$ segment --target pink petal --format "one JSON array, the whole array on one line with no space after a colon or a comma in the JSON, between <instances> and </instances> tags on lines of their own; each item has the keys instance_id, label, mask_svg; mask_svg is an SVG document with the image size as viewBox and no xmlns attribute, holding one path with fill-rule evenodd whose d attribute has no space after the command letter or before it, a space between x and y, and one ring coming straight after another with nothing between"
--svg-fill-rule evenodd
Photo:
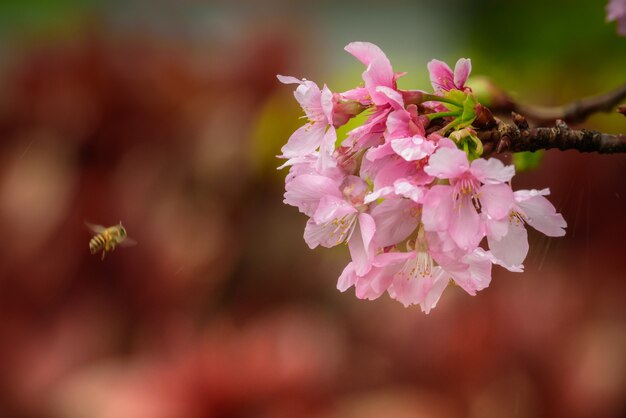
<instances>
[{"instance_id":1,"label":"pink petal","mask_svg":"<svg viewBox=\"0 0 626 418\"><path fill-rule=\"evenodd\" d=\"M509 182L515 173L515 170L513 165L506 166L499 160L495 158L491 158L487 160L481 158L474 160L471 164L471 172L477 179L486 184L493 184Z\"/></svg>"},{"instance_id":2,"label":"pink petal","mask_svg":"<svg viewBox=\"0 0 626 418\"><path fill-rule=\"evenodd\" d=\"M424 169L426 173L432 176L444 179L452 179L458 177L469 169L470 165L468 161L467 156L464 152L455 148L440 148L431 156L430 156L428 164Z\"/></svg>"},{"instance_id":3,"label":"pink petal","mask_svg":"<svg viewBox=\"0 0 626 418\"><path fill-rule=\"evenodd\" d=\"M445 185L438 185L433 187L426 193L423 204L422 219L423 224L426 231L444 231L448 229L453 213L453 187Z\"/></svg>"},{"instance_id":4,"label":"pink petal","mask_svg":"<svg viewBox=\"0 0 626 418\"><path fill-rule=\"evenodd\" d=\"M375 147L371 147L366 153L365 158L368 160L373 162L384 157L395 154L390 142L387 142L383 144Z\"/></svg>"},{"instance_id":5,"label":"pink petal","mask_svg":"<svg viewBox=\"0 0 626 418\"><path fill-rule=\"evenodd\" d=\"M329 248L337 245L345 241L348 236L352 233L356 222L356 216L357 210L341 198L333 196L325 195L320 201L313 217L307 223L304 234L305 242L313 249L319 245Z\"/></svg>"},{"instance_id":6,"label":"pink petal","mask_svg":"<svg viewBox=\"0 0 626 418\"><path fill-rule=\"evenodd\" d=\"M425 314L429 314L431 309L435 308L443 292L446 288L449 282L448 275L439 267L435 267L433 270L432 279L432 283L428 292L424 295L423 299L420 304L421 309Z\"/></svg>"},{"instance_id":7,"label":"pink petal","mask_svg":"<svg viewBox=\"0 0 626 418\"><path fill-rule=\"evenodd\" d=\"M333 116L332 116L334 104L333 106L333 94L328 87L324 85L321 91L320 99L320 103L322 111L328 124L332 125L331 121L333 120Z\"/></svg>"},{"instance_id":8,"label":"pink petal","mask_svg":"<svg viewBox=\"0 0 626 418\"><path fill-rule=\"evenodd\" d=\"M509 185L500 183L502 184L488 184L481 187L479 191L479 198L482 209L494 220L499 220L508 217L515 203L514 195Z\"/></svg>"},{"instance_id":9,"label":"pink petal","mask_svg":"<svg viewBox=\"0 0 626 418\"><path fill-rule=\"evenodd\" d=\"M406 260L414 255L412 253L391 252L381 254L374 257L372 261L372 267L370 271L361 277L358 277L355 284L355 293L358 298L363 299L375 299L381 296L389 287L393 279L395 272L399 270Z\"/></svg>"},{"instance_id":10,"label":"pink petal","mask_svg":"<svg viewBox=\"0 0 626 418\"><path fill-rule=\"evenodd\" d=\"M342 198L330 195L325 195L320 201L318 207L312 219L317 223L324 223L343 218L348 215L355 215L358 211L350 204Z\"/></svg>"},{"instance_id":11,"label":"pink petal","mask_svg":"<svg viewBox=\"0 0 626 418\"><path fill-rule=\"evenodd\" d=\"M434 59L428 63L427 67L430 74L430 80L433 87L437 92L443 91L447 91L451 89L455 88L454 80L454 76L452 71L448 65L444 62Z\"/></svg>"},{"instance_id":12,"label":"pink petal","mask_svg":"<svg viewBox=\"0 0 626 418\"><path fill-rule=\"evenodd\" d=\"M382 105L388 103L388 98L383 94L375 90L377 86L395 87L395 82L393 70L391 64L386 56L380 48L373 44L365 42L354 42L346 45L345 50L350 53L368 67L362 75L364 81L365 87L368 91L373 101L377 105Z\"/></svg>"},{"instance_id":13,"label":"pink petal","mask_svg":"<svg viewBox=\"0 0 626 418\"><path fill-rule=\"evenodd\" d=\"M394 109L398 110L399 109L404 110L404 101L401 93L394 89L386 86L384 85L378 85L375 89L377 93L380 93L379 97L385 96L387 101Z\"/></svg>"},{"instance_id":14,"label":"pink petal","mask_svg":"<svg viewBox=\"0 0 626 418\"><path fill-rule=\"evenodd\" d=\"M337 138L336 131L334 127L330 126L324 135L320 145L320 149L319 168L321 171L325 170L329 168L336 167L337 163L333 155Z\"/></svg>"},{"instance_id":15,"label":"pink petal","mask_svg":"<svg viewBox=\"0 0 626 418\"><path fill-rule=\"evenodd\" d=\"M557 213L555 208L544 196L538 195L518 203L519 207L523 210L525 217L525 221L534 228L548 236L556 237L565 235L565 229L567 224L563 217L560 213Z\"/></svg>"},{"instance_id":16,"label":"pink petal","mask_svg":"<svg viewBox=\"0 0 626 418\"><path fill-rule=\"evenodd\" d=\"M531 198L538 196L546 196L550 195L549 187L541 190L532 189L528 190L518 190L514 192L515 198L517 202L522 202Z\"/></svg>"},{"instance_id":17,"label":"pink petal","mask_svg":"<svg viewBox=\"0 0 626 418\"><path fill-rule=\"evenodd\" d=\"M372 210L371 214L375 221L377 237L377 245L381 247L385 247L397 244L407 238L415 229L419 222L416 205L409 200L396 198L397 199L387 199Z\"/></svg>"},{"instance_id":18,"label":"pink petal","mask_svg":"<svg viewBox=\"0 0 626 418\"><path fill-rule=\"evenodd\" d=\"M485 259L488 259L492 264L499 265L503 267L512 272L524 272L524 265L522 264L510 265L505 263L501 260L493 255L491 251L486 251L479 247L474 252L482 251L485 255ZM508 227L507 230L508 232Z\"/></svg>"},{"instance_id":19,"label":"pink petal","mask_svg":"<svg viewBox=\"0 0 626 418\"><path fill-rule=\"evenodd\" d=\"M408 278L404 275L400 274L396 274L393 278L393 280L389 289L389 293L391 297L401 303L406 307L415 304L419 304L422 300L422 287L426 279L422 279Z\"/></svg>"},{"instance_id":20,"label":"pink petal","mask_svg":"<svg viewBox=\"0 0 626 418\"><path fill-rule=\"evenodd\" d=\"M394 151L404 159L407 161L414 161L422 159L432 154L435 149L435 144L421 136L412 136L414 137L392 139L391 144Z\"/></svg>"},{"instance_id":21,"label":"pink petal","mask_svg":"<svg viewBox=\"0 0 626 418\"><path fill-rule=\"evenodd\" d=\"M354 222L349 222L345 228L339 229L330 222L324 223L316 223L313 219L309 219L307 222L304 233L304 239L309 248L313 249L319 246L330 248L340 244L346 239L354 228ZM348 221L352 221L352 219L348 219Z\"/></svg>"},{"instance_id":22,"label":"pink petal","mask_svg":"<svg viewBox=\"0 0 626 418\"><path fill-rule=\"evenodd\" d=\"M411 120L411 114L404 109L395 110L391 112L387 118L387 128L385 131L385 137L387 140L395 138L401 138L405 137L410 136L409 127L409 123Z\"/></svg>"},{"instance_id":23,"label":"pink petal","mask_svg":"<svg viewBox=\"0 0 626 418\"><path fill-rule=\"evenodd\" d=\"M446 137L440 137L440 135L435 133L431 134L429 134L427 138L431 141L435 142L435 138L439 137L437 141L437 146L438 148L442 148L457 149L457 147L455 143L450 139Z\"/></svg>"},{"instance_id":24,"label":"pink petal","mask_svg":"<svg viewBox=\"0 0 626 418\"><path fill-rule=\"evenodd\" d=\"M469 265L468 270L472 284L473 289L479 291L488 287L491 281L492 261L493 256L481 248L476 248L472 253L467 255L462 259Z\"/></svg>"},{"instance_id":25,"label":"pink petal","mask_svg":"<svg viewBox=\"0 0 626 418\"><path fill-rule=\"evenodd\" d=\"M341 199L341 194L336 180L324 176L304 174L296 177L286 185L286 191L284 195L284 203L298 207L299 211L309 216L313 216L318 206L320 199L327 195L331 195Z\"/></svg>"},{"instance_id":26,"label":"pink petal","mask_svg":"<svg viewBox=\"0 0 626 418\"><path fill-rule=\"evenodd\" d=\"M623 0L609 0L609 1L606 7L607 21L611 21L626 17L626 2Z\"/></svg>"},{"instance_id":27,"label":"pink petal","mask_svg":"<svg viewBox=\"0 0 626 418\"><path fill-rule=\"evenodd\" d=\"M366 88L362 87L357 87L357 88L349 90L340 94L341 98L345 100L354 100L366 105L370 102L370 98L369 93Z\"/></svg>"},{"instance_id":28,"label":"pink petal","mask_svg":"<svg viewBox=\"0 0 626 418\"><path fill-rule=\"evenodd\" d=\"M465 196L456 203L457 207L453 209L448 231L451 237L460 248L467 251L475 248L481 240L482 236L480 228L480 219L478 214L472 203L470 196Z\"/></svg>"},{"instance_id":29,"label":"pink petal","mask_svg":"<svg viewBox=\"0 0 626 418\"><path fill-rule=\"evenodd\" d=\"M482 225L484 228L484 234L493 239L498 240L508 233L509 221L508 217L499 220L495 220L486 215L486 213L481 213L482 221Z\"/></svg>"},{"instance_id":30,"label":"pink petal","mask_svg":"<svg viewBox=\"0 0 626 418\"><path fill-rule=\"evenodd\" d=\"M360 61L367 67L372 61L376 59L380 59L387 60L387 58L383 51L376 45L372 43L366 42L352 42L343 49L348 52Z\"/></svg>"},{"instance_id":31,"label":"pink petal","mask_svg":"<svg viewBox=\"0 0 626 418\"><path fill-rule=\"evenodd\" d=\"M373 300L379 298L384 292L389 285L393 276L387 273L385 269L373 268L362 277L357 277L355 284L355 294L357 298L362 299Z\"/></svg>"},{"instance_id":32,"label":"pink petal","mask_svg":"<svg viewBox=\"0 0 626 418\"><path fill-rule=\"evenodd\" d=\"M509 224L508 232L499 241L488 236L488 243L491 253L505 265L510 266L514 266L522 264L527 255L529 248L526 229L521 222L514 220Z\"/></svg>"},{"instance_id":33,"label":"pink petal","mask_svg":"<svg viewBox=\"0 0 626 418\"><path fill-rule=\"evenodd\" d=\"M373 248L371 248L372 240L376 230L376 225L374 220L371 215L364 213L358 214L358 223L348 241L348 245L352 259L354 263L356 275L362 276L370 270L371 266L371 259L373 255Z\"/></svg>"},{"instance_id":34,"label":"pink petal","mask_svg":"<svg viewBox=\"0 0 626 418\"><path fill-rule=\"evenodd\" d=\"M369 65L362 75L365 87L369 92L373 102L379 106L395 102L397 98L391 100L388 95L377 90L380 86L394 88L393 71L388 60L374 59ZM402 100L402 96L398 94L400 100Z\"/></svg>"},{"instance_id":35,"label":"pink petal","mask_svg":"<svg viewBox=\"0 0 626 418\"><path fill-rule=\"evenodd\" d=\"M337 284L337 289L342 292L344 292L349 288L355 284L357 277L355 273L353 263L349 263L344 269L339 278Z\"/></svg>"},{"instance_id":36,"label":"pink petal","mask_svg":"<svg viewBox=\"0 0 626 418\"><path fill-rule=\"evenodd\" d=\"M322 242L328 242L328 236L329 232L324 224L317 224L313 219L309 219L305 227L304 236L303 236L306 243L310 249L315 249L318 245L323 245Z\"/></svg>"},{"instance_id":37,"label":"pink petal","mask_svg":"<svg viewBox=\"0 0 626 418\"><path fill-rule=\"evenodd\" d=\"M365 204L369 204L381 198L385 198L394 193L394 188L390 186L388 186L376 190L366 195L366 196L363 202Z\"/></svg>"},{"instance_id":38,"label":"pink petal","mask_svg":"<svg viewBox=\"0 0 626 418\"><path fill-rule=\"evenodd\" d=\"M326 125L319 123L310 123L301 127L294 132L289 139L286 145L283 146L281 150L284 158L302 157L312 153L321 145L326 129Z\"/></svg>"},{"instance_id":39,"label":"pink petal","mask_svg":"<svg viewBox=\"0 0 626 418\"><path fill-rule=\"evenodd\" d=\"M471 59L460 58L457 62L455 66L454 75L454 83L457 89L463 89L464 86L471 71Z\"/></svg>"},{"instance_id":40,"label":"pink petal","mask_svg":"<svg viewBox=\"0 0 626 418\"><path fill-rule=\"evenodd\" d=\"M376 161L377 168L376 166L377 171L374 179L374 188L377 189L389 186L393 186L394 182L399 179L410 177L417 174L417 170L415 164L407 162L404 160L399 158L387 157L387 158Z\"/></svg>"},{"instance_id":41,"label":"pink petal","mask_svg":"<svg viewBox=\"0 0 626 418\"><path fill-rule=\"evenodd\" d=\"M301 80L292 76L289 76L277 75L277 78L281 83L286 84L303 84L305 80Z\"/></svg>"},{"instance_id":42,"label":"pink petal","mask_svg":"<svg viewBox=\"0 0 626 418\"><path fill-rule=\"evenodd\" d=\"M394 182L394 191L397 195L402 196L411 200L416 203L422 203L426 192L426 188L417 185L405 179L401 179Z\"/></svg>"},{"instance_id":43,"label":"pink petal","mask_svg":"<svg viewBox=\"0 0 626 418\"><path fill-rule=\"evenodd\" d=\"M385 108L379 108L369 116L365 123L353 129L347 133L348 137L342 143L343 146L352 147L354 151L381 144L384 141L378 141L383 139L384 124L391 109L389 106Z\"/></svg>"},{"instance_id":44,"label":"pink petal","mask_svg":"<svg viewBox=\"0 0 626 418\"><path fill-rule=\"evenodd\" d=\"M328 120L324 114L322 107L322 102L321 100L322 92L315 82L304 80L296 89L294 92L294 96L305 112L310 121L319 121L328 122Z\"/></svg>"}]
</instances>

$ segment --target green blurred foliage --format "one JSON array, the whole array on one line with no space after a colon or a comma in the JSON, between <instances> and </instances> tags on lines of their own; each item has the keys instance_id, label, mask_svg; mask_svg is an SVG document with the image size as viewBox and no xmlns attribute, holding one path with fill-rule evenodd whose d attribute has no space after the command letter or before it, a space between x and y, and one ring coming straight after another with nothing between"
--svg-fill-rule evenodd
<instances>
[{"instance_id":1,"label":"green blurred foliage","mask_svg":"<svg viewBox=\"0 0 626 418\"><path fill-rule=\"evenodd\" d=\"M617 36L615 24L607 24L605 10L607 1L589 1L583 2L530 0L512 3L493 0L478 0L471 3L466 18L473 23L464 41L470 51L474 66L474 74L483 74L493 78L500 85L510 91L518 93L520 99L528 101L541 101L545 104L556 104L570 99L604 91L624 82L624 67L626 63L626 39Z\"/></svg>"},{"instance_id":2,"label":"green blurred foliage","mask_svg":"<svg viewBox=\"0 0 626 418\"><path fill-rule=\"evenodd\" d=\"M513 153L512 157L512 161L516 169L517 173L538 168L542 161L544 154L544 150L540 150L535 152L525 152Z\"/></svg>"},{"instance_id":3,"label":"green blurred foliage","mask_svg":"<svg viewBox=\"0 0 626 418\"><path fill-rule=\"evenodd\" d=\"M277 158L280 153L280 149L295 130L306 122L299 106L293 97L288 93L293 86L286 86L276 81L277 87L277 93L271 96L259 110L257 119L252 128L250 157L252 166L258 173L275 177L277 181L282 181L286 172L276 170L284 161Z\"/></svg>"}]
</instances>

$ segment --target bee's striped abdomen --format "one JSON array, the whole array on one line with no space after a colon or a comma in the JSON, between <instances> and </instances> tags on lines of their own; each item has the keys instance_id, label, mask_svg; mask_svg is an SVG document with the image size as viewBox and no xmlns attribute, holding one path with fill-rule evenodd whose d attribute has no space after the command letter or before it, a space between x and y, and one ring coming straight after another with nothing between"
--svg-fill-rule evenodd
<instances>
[{"instance_id":1,"label":"bee's striped abdomen","mask_svg":"<svg viewBox=\"0 0 626 418\"><path fill-rule=\"evenodd\" d=\"M94 254L100 251L104 248L106 241L103 235L101 234L97 234L91 239L89 243L90 253Z\"/></svg>"}]
</instances>

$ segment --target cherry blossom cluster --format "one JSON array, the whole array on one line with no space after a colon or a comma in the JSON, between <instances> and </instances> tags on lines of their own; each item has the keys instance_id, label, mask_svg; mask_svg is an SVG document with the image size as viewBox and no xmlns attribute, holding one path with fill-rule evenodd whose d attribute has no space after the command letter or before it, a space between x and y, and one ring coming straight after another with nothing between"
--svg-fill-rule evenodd
<instances>
[{"instance_id":1,"label":"cherry blossom cluster","mask_svg":"<svg viewBox=\"0 0 626 418\"><path fill-rule=\"evenodd\" d=\"M444 61L432 60L428 65L433 92L398 89L396 80L405 73L395 73L386 55L373 43L355 42L345 46L346 50L365 65L361 85L339 94L308 80L278 75L282 83L296 85L294 95L306 114L306 123L291 135L280 157L287 160L281 167L289 167L284 202L297 208L308 217L303 237L310 248L336 246L346 242L352 259L339 277L337 288L342 292L354 286L357 298L374 300L384 293L406 306L419 305L425 314L435 307L447 285L455 284L471 295L490 285L492 265L496 264L515 272L523 271L523 263L528 251L526 224L549 236L565 235L566 222L546 198L550 190L512 190L510 182L516 171L495 158L484 159L482 145L476 134L482 114L489 111L479 104L466 82L471 70L470 59L459 59L453 71ZM336 130L356 117L362 122L338 140Z\"/></svg>"}]
</instances>

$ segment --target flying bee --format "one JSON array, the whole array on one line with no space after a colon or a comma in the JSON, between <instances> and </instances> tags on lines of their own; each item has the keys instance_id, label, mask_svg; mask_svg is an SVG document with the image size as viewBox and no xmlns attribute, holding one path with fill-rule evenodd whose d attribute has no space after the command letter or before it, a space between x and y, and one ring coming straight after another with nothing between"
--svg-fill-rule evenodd
<instances>
[{"instance_id":1,"label":"flying bee","mask_svg":"<svg viewBox=\"0 0 626 418\"><path fill-rule=\"evenodd\" d=\"M121 222L117 225L109 227L105 227L85 222L86 226L95 233L89 243L90 254L95 254L102 251L102 259L104 259L106 252L114 250L118 244L123 247L135 245L137 243L126 235L127 233Z\"/></svg>"}]
</instances>

